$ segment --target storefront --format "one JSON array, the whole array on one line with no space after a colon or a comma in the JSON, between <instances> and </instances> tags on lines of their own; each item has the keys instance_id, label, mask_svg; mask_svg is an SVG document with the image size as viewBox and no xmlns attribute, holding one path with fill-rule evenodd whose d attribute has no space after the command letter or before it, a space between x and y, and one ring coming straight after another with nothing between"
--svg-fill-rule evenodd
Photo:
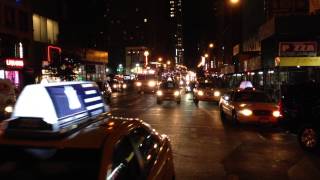
<instances>
[{"instance_id":1,"label":"storefront","mask_svg":"<svg viewBox=\"0 0 320 180\"><path fill-rule=\"evenodd\" d=\"M82 62L77 73L77 79L80 80L98 81L106 81L107 79L106 72L106 68L107 68L105 64L91 63L86 62Z\"/></svg>"},{"instance_id":2,"label":"storefront","mask_svg":"<svg viewBox=\"0 0 320 180\"><path fill-rule=\"evenodd\" d=\"M2 61L0 71L0 79L6 79L10 80L15 87L20 89L23 86L22 81L22 77L24 65L24 59L20 58L7 58L0 60Z\"/></svg>"},{"instance_id":3,"label":"storefront","mask_svg":"<svg viewBox=\"0 0 320 180\"><path fill-rule=\"evenodd\" d=\"M80 59L76 60L79 62L79 67L75 71L76 79L79 80L100 81L106 81L107 79L107 74L108 68L107 70L108 56L108 52L91 49L81 49L83 48L75 50L72 52Z\"/></svg>"}]
</instances>

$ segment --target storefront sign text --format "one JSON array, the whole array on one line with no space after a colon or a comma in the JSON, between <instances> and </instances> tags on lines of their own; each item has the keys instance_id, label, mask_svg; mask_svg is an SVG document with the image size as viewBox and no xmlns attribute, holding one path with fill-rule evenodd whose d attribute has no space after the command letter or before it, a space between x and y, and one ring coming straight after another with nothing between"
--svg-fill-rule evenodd
<instances>
[{"instance_id":1,"label":"storefront sign text","mask_svg":"<svg viewBox=\"0 0 320 180\"><path fill-rule=\"evenodd\" d=\"M317 42L280 42L279 45L279 55L282 57L295 57L312 56L316 56L317 54Z\"/></svg>"},{"instance_id":2,"label":"storefront sign text","mask_svg":"<svg viewBox=\"0 0 320 180\"><path fill-rule=\"evenodd\" d=\"M24 63L23 59L6 59L6 65L10 67L21 68L23 68L24 67Z\"/></svg>"}]
</instances>

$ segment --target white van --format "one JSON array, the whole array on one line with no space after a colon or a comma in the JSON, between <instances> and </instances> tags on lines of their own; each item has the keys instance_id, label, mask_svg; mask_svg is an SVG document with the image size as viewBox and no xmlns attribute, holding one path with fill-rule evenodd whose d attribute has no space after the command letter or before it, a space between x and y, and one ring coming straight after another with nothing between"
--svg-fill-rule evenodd
<instances>
[{"instance_id":1,"label":"white van","mask_svg":"<svg viewBox=\"0 0 320 180\"><path fill-rule=\"evenodd\" d=\"M13 107L16 101L15 91L14 86L9 80L5 79L0 79L0 116L3 117L9 117L11 114L13 110Z\"/></svg>"}]
</instances>

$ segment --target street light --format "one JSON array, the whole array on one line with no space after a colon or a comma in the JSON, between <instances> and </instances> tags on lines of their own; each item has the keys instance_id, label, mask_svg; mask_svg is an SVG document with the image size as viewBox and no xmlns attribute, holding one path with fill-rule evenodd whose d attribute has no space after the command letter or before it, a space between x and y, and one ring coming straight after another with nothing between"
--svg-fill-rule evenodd
<instances>
[{"instance_id":1,"label":"street light","mask_svg":"<svg viewBox=\"0 0 320 180\"><path fill-rule=\"evenodd\" d=\"M204 57L207 58L210 56L206 53Z\"/></svg>"},{"instance_id":2,"label":"street light","mask_svg":"<svg viewBox=\"0 0 320 180\"><path fill-rule=\"evenodd\" d=\"M210 47L211 49L214 48L214 44L212 43L210 43L209 45L209 49Z\"/></svg>"},{"instance_id":3,"label":"street light","mask_svg":"<svg viewBox=\"0 0 320 180\"><path fill-rule=\"evenodd\" d=\"M158 60L160 62L162 62L163 58L162 60L162 57L159 57Z\"/></svg>"},{"instance_id":4,"label":"street light","mask_svg":"<svg viewBox=\"0 0 320 180\"><path fill-rule=\"evenodd\" d=\"M169 66L171 63L171 61L168 60L167 63Z\"/></svg>"},{"instance_id":5,"label":"street light","mask_svg":"<svg viewBox=\"0 0 320 180\"><path fill-rule=\"evenodd\" d=\"M230 0L231 4L238 4L239 2L239 0Z\"/></svg>"},{"instance_id":6,"label":"street light","mask_svg":"<svg viewBox=\"0 0 320 180\"><path fill-rule=\"evenodd\" d=\"M146 65L147 66L148 65L148 61L149 51L146 50L144 53L144 55L146 58L145 66Z\"/></svg>"}]
</instances>

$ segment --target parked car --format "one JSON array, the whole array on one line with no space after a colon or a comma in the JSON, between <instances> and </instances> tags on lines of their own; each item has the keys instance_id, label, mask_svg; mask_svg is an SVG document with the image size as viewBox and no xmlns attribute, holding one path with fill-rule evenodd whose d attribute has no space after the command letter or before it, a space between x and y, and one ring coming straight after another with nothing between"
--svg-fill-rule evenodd
<instances>
[{"instance_id":1,"label":"parked car","mask_svg":"<svg viewBox=\"0 0 320 180\"><path fill-rule=\"evenodd\" d=\"M168 137L159 133L141 120L111 116L108 107L102 99L99 90L93 82L71 82L65 83L28 85L23 90L15 106L11 119L4 121L1 126L0 137L0 179L29 179L64 180L75 179L92 180L97 179L101 180L146 179L158 179L171 180L175 177L171 145Z\"/></svg>"},{"instance_id":2,"label":"parked car","mask_svg":"<svg viewBox=\"0 0 320 180\"><path fill-rule=\"evenodd\" d=\"M6 118L10 117L13 110L14 105L16 101L15 89L13 84L8 80L0 79L0 117L2 118Z\"/></svg>"},{"instance_id":3,"label":"parked car","mask_svg":"<svg viewBox=\"0 0 320 180\"><path fill-rule=\"evenodd\" d=\"M297 138L299 143L303 149L311 151L317 149L319 146L320 136L320 121L319 123L320 115L320 94L319 96L320 88L320 84L311 82L307 82L309 83L304 83L292 85L283 85L281 88L281 97L279 105L282 116L280 123L281 126L286 129L293 133L297 134Z\"/></svg>"}]
</instances>

